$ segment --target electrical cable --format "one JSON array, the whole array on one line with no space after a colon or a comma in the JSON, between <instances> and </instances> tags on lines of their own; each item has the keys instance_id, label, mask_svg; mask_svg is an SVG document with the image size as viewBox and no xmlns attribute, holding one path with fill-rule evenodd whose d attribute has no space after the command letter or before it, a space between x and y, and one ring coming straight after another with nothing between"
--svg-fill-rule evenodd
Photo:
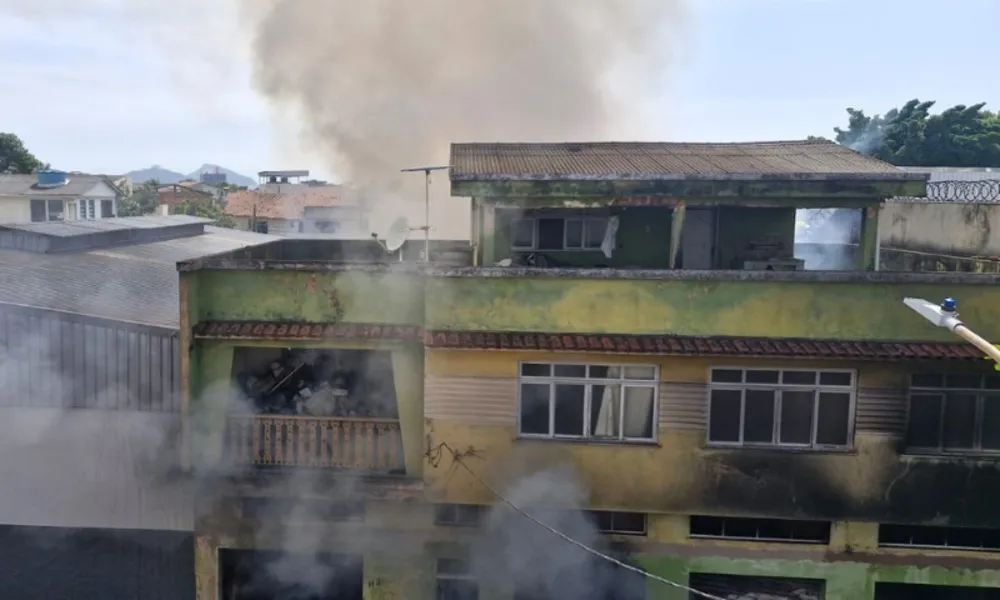
<instances>
[{"instance_id":1,"label":"electrical cable","mask_svg":"<svg viewBox=\"0 0 1000 600\"><path fill-rule=\"evenodd\" d=\"M463 468L479 483L506 505L520 515L568 543L592 555L647 578L681 590L708 600L731 600L692 588L683 584L667 579L626 563L603 553L583 543L576 540L536 518L518 506L499 491L484 480L470 467L465 463L463 455L453 449L444 442L440 446L451 454L454 461Z\"/></svg>"}]
</instances>

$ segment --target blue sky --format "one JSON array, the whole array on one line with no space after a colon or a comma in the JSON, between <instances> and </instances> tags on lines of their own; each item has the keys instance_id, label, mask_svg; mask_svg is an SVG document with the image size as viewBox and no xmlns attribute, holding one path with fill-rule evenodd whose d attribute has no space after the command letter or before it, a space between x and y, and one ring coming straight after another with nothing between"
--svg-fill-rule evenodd
<instances>
[{"instance_id":1,"label":"blue sky","mask_svg":"<svg viewBox=\"0 0 1000 600\"><path fill-rule=\"evenodd\" d=\"M767 0L688 0L690 19L680 43L680 57L664 71L665 90L662 97L649 99L660 117L649 128L657 138L682 141L728 141L801 138L810 135L832 135L832 126L843 124L847 105L879 113L915 97L949 105L985 101L993 110L1000 108L1000 80L993 67L1000 52L1000 38L994 34L1000 13L999 0ZM0 111L5 120L0 130L16 132L39 157L60 168L98 172L121 172L155 164L189 172L204 162L215 162L248 174L267 168L308 168L329 177L320 158L298 150L276 131L293 125L277 119L251 89L248 72L239 69L225 82L199 76L183 81L183 71L143 40L144 34L108 17L82 21L79 15L50 19L43 24L6 17L0 1ZM197 15L185 10L188 23Z\"/></svg>"}]
</instances>

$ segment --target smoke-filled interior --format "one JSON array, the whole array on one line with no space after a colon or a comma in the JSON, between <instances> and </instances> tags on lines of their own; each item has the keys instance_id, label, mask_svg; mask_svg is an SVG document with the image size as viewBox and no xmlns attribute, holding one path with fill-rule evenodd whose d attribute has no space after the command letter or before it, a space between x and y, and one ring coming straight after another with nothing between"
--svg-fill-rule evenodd
<instances>
[{"instance_id":1,"label":"smoke-filled interior","mask_svg":"<svg viewBox=\"0 0 1000 600\"><path fill-rule=\"evenodd\" d=\"M361 600L363 591L362 557L330 554L301 554L273 551L221 550L219 558L221 573L222 600Z\"/></svg>"}]
</instances>

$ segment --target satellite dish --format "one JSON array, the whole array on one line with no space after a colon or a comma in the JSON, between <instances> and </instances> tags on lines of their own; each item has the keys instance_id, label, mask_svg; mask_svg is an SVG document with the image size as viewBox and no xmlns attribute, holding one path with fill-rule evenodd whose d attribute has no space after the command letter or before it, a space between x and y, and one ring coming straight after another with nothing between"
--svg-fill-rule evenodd
<instances>
[{"instance_id":1,"label":"satellite dish","mask_svg":"<svg viewBox=\"0 0 1000 600\"><path fill-rule=\"evenodd\" d=\"M384 243L387 251L394 252L402 247L405 242L411 230L409 226L408 221L405 217L398 217L392 224L385 237Z\"/></svg>"}]
</instances>

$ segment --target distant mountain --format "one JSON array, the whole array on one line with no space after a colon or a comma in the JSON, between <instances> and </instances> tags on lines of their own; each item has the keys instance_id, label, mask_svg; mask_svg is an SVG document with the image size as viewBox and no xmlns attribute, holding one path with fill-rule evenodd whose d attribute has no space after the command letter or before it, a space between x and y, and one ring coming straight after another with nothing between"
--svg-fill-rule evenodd
<instances>
[{"instance_id":1,"label":"distant mountain","mask_svg":"<svg viewBox=\"0 0 1000 600\"><path fill-rule=\"evenodd\" d=\"M162 184L169 184L191 179L198 180L201 174L206 172L213 173L217 171L225 174L229 184L250 187L257 186L257 180L217 165L205 164L188 175L156 165L148 168L128 172L127 174L134 184L141 184L155 179Z\"/></svg>"},{"instance_id":2,"label":"distant mountain","mask_svg":"<svg viewBox=\"0 0 1000 600\"><path fill-rule=\"evenodd\" d=\"M249 187L255 187L258 183L256 179L246 176L217 165L207 164L203 164L200 168L187 176L190 179L199 179L200 175L206 172L213 173L218 172L226 175L227 183L234 185Z\"/></svg>"},{"instance_id":3,"label":"distant mountain","mask_svg":"<svg viewBox=\"0 0 1000 600\"><path fill-rule=\"evenodd\" d=\"M155 180L162 184L167 184L176 183L188 178L182 173L166 169L158 165L155 165L149 168L131 171L126 174L134 184L141 184L153 180Z\"/></svg>"}]
</instances>

